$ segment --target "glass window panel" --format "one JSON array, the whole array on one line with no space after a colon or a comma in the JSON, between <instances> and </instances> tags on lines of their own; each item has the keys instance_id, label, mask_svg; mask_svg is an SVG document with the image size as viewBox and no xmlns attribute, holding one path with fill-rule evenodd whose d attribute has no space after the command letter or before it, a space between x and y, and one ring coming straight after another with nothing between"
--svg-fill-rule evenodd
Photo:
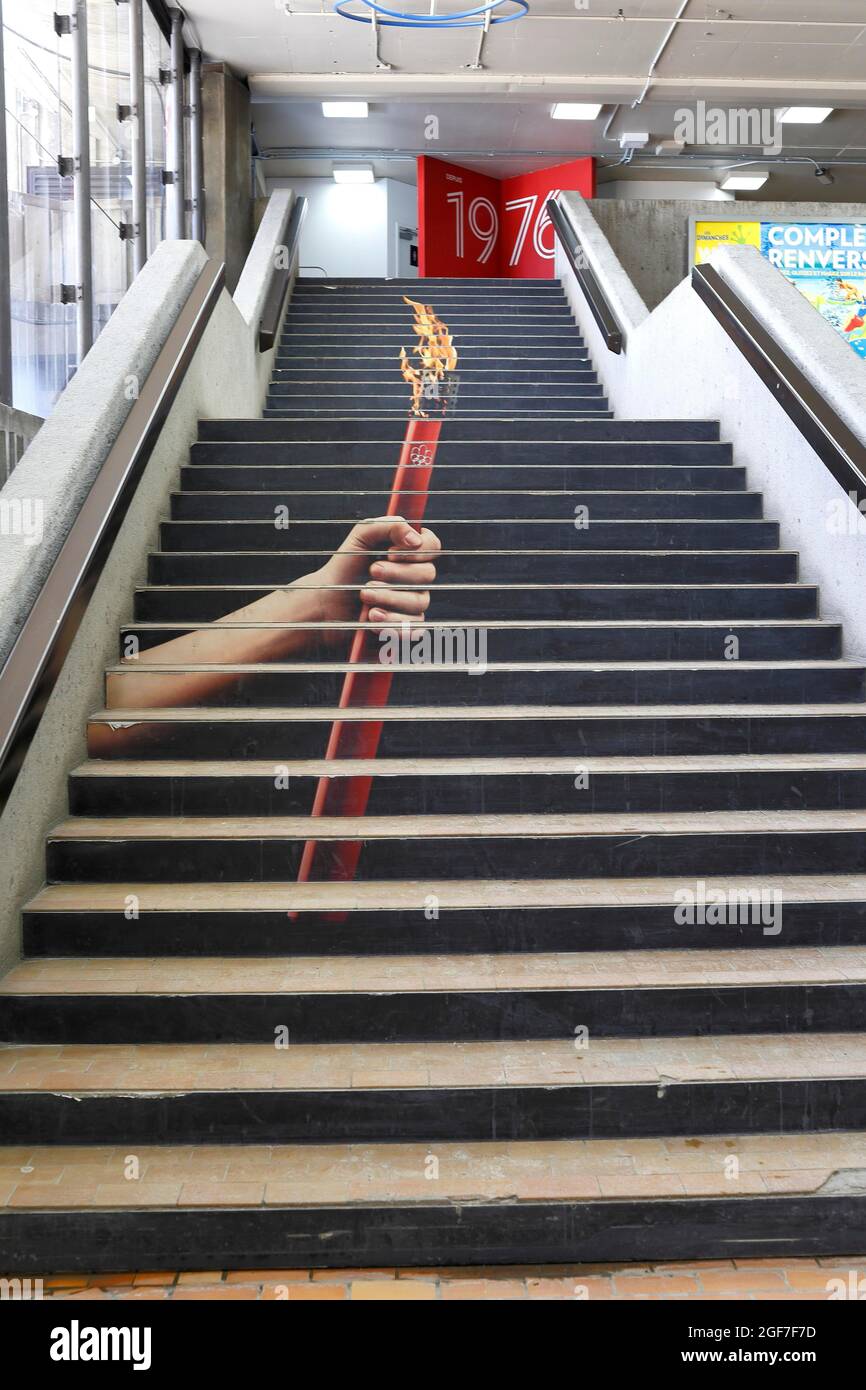
<instances>
[{"instance_id":1,"label":"glass window panel","mask_svg":"<svg viewBox=\"0 0 866 1390\"><path fill-rule=\"evenodd\" d=\"M167 89L160 84L160 69L167 70L170 64L170 47L146 3L143 16L147 171L147 209L148 255L165 236L165 190L161 179L165 163L165 113Z\"/></svg>"},{"instance_id":2,"label":"glass window panel","mask_svg":"<svg viewBox=\"0 0 866 1390\"><path fill-rule=\"evenodd\" d=\"M60 303L60 286L75 282L72 181L58 176L57 155L71 153L70 65L70 39L56 37L53 26L54 0L4 0L3 11L9 204L13 401L16 407L44 417L76 367L75 306Z\"/></svg>"},{"instance_id":3,"label":"glass window panel","mask_svg":"<svg viewBox=\"0 0 866 1390\"><path fill-rule=\"evenodd\" d=\"M117 108L130 103L129 60L129 7L111 0L88 0L89 122L91 173L94 313L94 336L101 332L132 280L132 250L129 241L121 239L120 228L132 221L131 148L132 122L119 120Z\"/></svg>"}]
</instances>

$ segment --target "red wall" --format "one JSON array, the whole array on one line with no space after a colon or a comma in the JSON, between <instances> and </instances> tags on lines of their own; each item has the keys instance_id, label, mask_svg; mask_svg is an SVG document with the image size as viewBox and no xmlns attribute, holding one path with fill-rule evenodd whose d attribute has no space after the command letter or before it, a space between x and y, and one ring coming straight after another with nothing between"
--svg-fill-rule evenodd
<instances>
[{"instance_id":1,"label":"red wall","mask_svg":"<svg viewBox=\"0 0 866 1390\"><path fill-rule=\"evenodd\" d=\"M547 200L561 191L577 191L587 198L595 197L595 167L592 158L583 158L530 174L508 178L500 183L500 216L502 224L499 275L520 278L540 278L553 276L553 233L544 211Z\"/></svg>"},{"instance_id":2,"label":"red wall","mask_svg":"<svg viewBox=\"0 0 866 1390\"><path fill-rule=\"evenodd\" d=\"M544 210L547 198L561 189L580 191L586 197L594 196L594 161L587 157L531 174L518 176L501 181L430 156L418 156L419 221L419 272L420 276L541 278L553 276L552 234Z\"/></svg>"},{"instance_id":3,"label":"red wall","mask_svg":"<svg viewBox=\"0 0 866 1390\"><path fill-rule=\"evenodd\" d=\"M499 275L498 235L491 248L487 237L481 238L469 225L469 214L472 209L473 225L486 232L498 226L500 184L498 180L428 156L418 156L419 276L478 277Z\"/></svg>"}]
</instances>

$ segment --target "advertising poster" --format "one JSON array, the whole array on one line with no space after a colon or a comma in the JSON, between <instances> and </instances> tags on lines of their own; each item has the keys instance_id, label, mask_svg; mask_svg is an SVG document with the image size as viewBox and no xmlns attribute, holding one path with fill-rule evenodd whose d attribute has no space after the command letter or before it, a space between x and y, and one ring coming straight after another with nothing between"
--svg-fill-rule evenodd
<instances>
[{"instance_id":1,"label":"advertising poster","mask_svg":"<svg viewBox=\"0 0 866 1390\"><path fill-rule=\"evenodd\" d=\"M499 179L438 158L418 156L419 274L432 277L551 278L554 272L554 238L547 214L547 201L563 189L576 190L588 198L594 197L594 164L592 158L581 158L533 173Z\"/></svg>"},{"instance_id":2,"label":"advertising poster","mask_svg":"<svg viewBox=\"0 0 866 1390\"><path fill-rule=\"evenodd\" d=\"M846 340L859 356L866 358L866 222L725 221L696 221L694 228L694 262L699 264L707 259L711 250L720 245L753 245L795 285Z\"/></svg>"}]
</instances>

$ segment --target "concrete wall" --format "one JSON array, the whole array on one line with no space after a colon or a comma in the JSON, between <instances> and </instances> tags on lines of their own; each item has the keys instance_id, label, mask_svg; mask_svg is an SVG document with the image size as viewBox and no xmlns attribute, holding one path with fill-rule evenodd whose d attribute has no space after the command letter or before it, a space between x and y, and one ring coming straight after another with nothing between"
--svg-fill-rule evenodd
<instances>
[{"instance_id":1,"label":"concrete wall","mask_svg":"<svg viewBox=\"0 0 866 1390\"><path fill-rule=\"evenodd\" d=\"M283 234L292 198L286 192L266 212L250 264L242 279L239 304L223 291L157 443L47 705L0 822L0 974L19 957L21 906L44 882L44 838L50 827L66 815L66 782L68 771L84 758L87 715L104 704L103 669L117 659L118 626L131 617L134 586L145 581L148 552L157 546L159 522L168 516L169 494L178 486L180 465L186 461L201 418L260 416L274 354L257 352L258 317L275 249ZM45 534L39 546L3 545L0 551L0 640L7 651L92 481L132 406L124 383L146 377L207 257L197 242L164 242L157 248L2 492L2 497L36 495L48 499Z\"/></svg>"},{"instance_id":2,"label":"concrete wall","mask_svg":"<svg viewBox=\"0 0 866 1390\"><path fill-rule=\"evenodd\" d=\"M588 202L593 215L648 307L653 310L688 273L689 216L699 216L710 220L733 213L744 220L759 220L779 217L809 220L845 220L866 217L866 203L739 201L722 209L717 202L687 198L616 198L601 197Z\"/></svg>"},{"instance_id":3,"label":"concrete wall","mask_svg":"<svg viewBox=\"0 0 866 1390\"><path fill-rule=\"evenodd\" d=\"M845 656L866 661L866 522L685 279L652 313L648 313L580 196L567 193L563 202L583 241L591 267L611 299L626 333L626 351L620 355L609 353L560 248L555 266L617 417L639 419L719 419L723 439L732 441L735 463L747 467L747 486L764 493L766 517L780 521L782 547L800 552L800 579L821 585L822 617L844 623ZM752 247L722 247L713 252L711 261L836 409L858 437L866 442L866 365L796 289Z\"/></svg>"},{"instance_id":4,"label":"concrete wall","mask_svg":"<svg viewBox=\"0 0 866 1390\"><path fill-rule=\"evenodd\" d=\"M226 286L231 294L237 285L253 240L254 228L254 210L251 144L251 119L249 90L222 64L204 64L202 72L203 133L206 230L206 248L209 255L226 263Z\"/></svg>"},{"instance_id":5,"label":"concrete wall","mask_svg":"<svg viewBox=\"0 0 866 1390\"><path fill-rule=\"evenodd\" d=\"M601 200L612 199L654 199L735 201L735 193L722 191L714 182L703 182L692 180L656 180L621 179L599 184L597 188L597 198Z\"/></svg>"}]
</instances>

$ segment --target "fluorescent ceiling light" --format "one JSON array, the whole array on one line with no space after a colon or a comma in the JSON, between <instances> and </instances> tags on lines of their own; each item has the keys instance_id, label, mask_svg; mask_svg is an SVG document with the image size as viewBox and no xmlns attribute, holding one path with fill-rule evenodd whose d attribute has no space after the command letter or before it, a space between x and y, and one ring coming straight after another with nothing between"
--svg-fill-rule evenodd
<instances>
[{"instance_id":1,"label":"fluorescent ceiling light","mask_svg":"<svg viewBox=\"0 0 866 1390\"><path fill-rule=\"evenodd\" d=\"M741 174L731 174L725 177L720 186L725 191L755 191L763 186L770 175L766 172L761 173Z\"/></svg>"},{"instance_id":2,"label":"fluorescent ceiling light","mask_svg":"<svg viewBox=\"0 0 866 1390\"><path fill-rule=\"evenodd\" d=\"M780 123L803 124L820 124L833 112L834 108L816 107L792 107L781 109L778 113L777 118Z\"/></svg>"},{"instance_id":3,"label":"fluorescent ceiling light","mask_svg":"<svg viewBox=\"0 0 866 1390\"><path fill-rule=\"evenodd\" d=\"M551 114L553 119L576 120L595 120L601 111L601 104L591 103L560 103L553 105Z\"/></svg>"},{"instance_id":4,"label":"fluorescent ceiling light","mask_svg":"<svg viewBox=\"0 0 866 1390\"><path fill-rule=\"evenodd\" d=\"M365 101L322 101L322 109L324 117L339 118L367 118L369 113L369 104Z\"/></svg>"},{"instance_id":5,"label":"fluorescent ceiling light","mask_svg":"<svg viewBox=\"0 0 866 1390\"><path fill-rule=\"evenodd\" d=\"M372 165L366 164L357 164L345 166L333 166L333 178L336 183L353 184L365 184L374 182L374 173Z\"/></svg>"}]
</instances>

